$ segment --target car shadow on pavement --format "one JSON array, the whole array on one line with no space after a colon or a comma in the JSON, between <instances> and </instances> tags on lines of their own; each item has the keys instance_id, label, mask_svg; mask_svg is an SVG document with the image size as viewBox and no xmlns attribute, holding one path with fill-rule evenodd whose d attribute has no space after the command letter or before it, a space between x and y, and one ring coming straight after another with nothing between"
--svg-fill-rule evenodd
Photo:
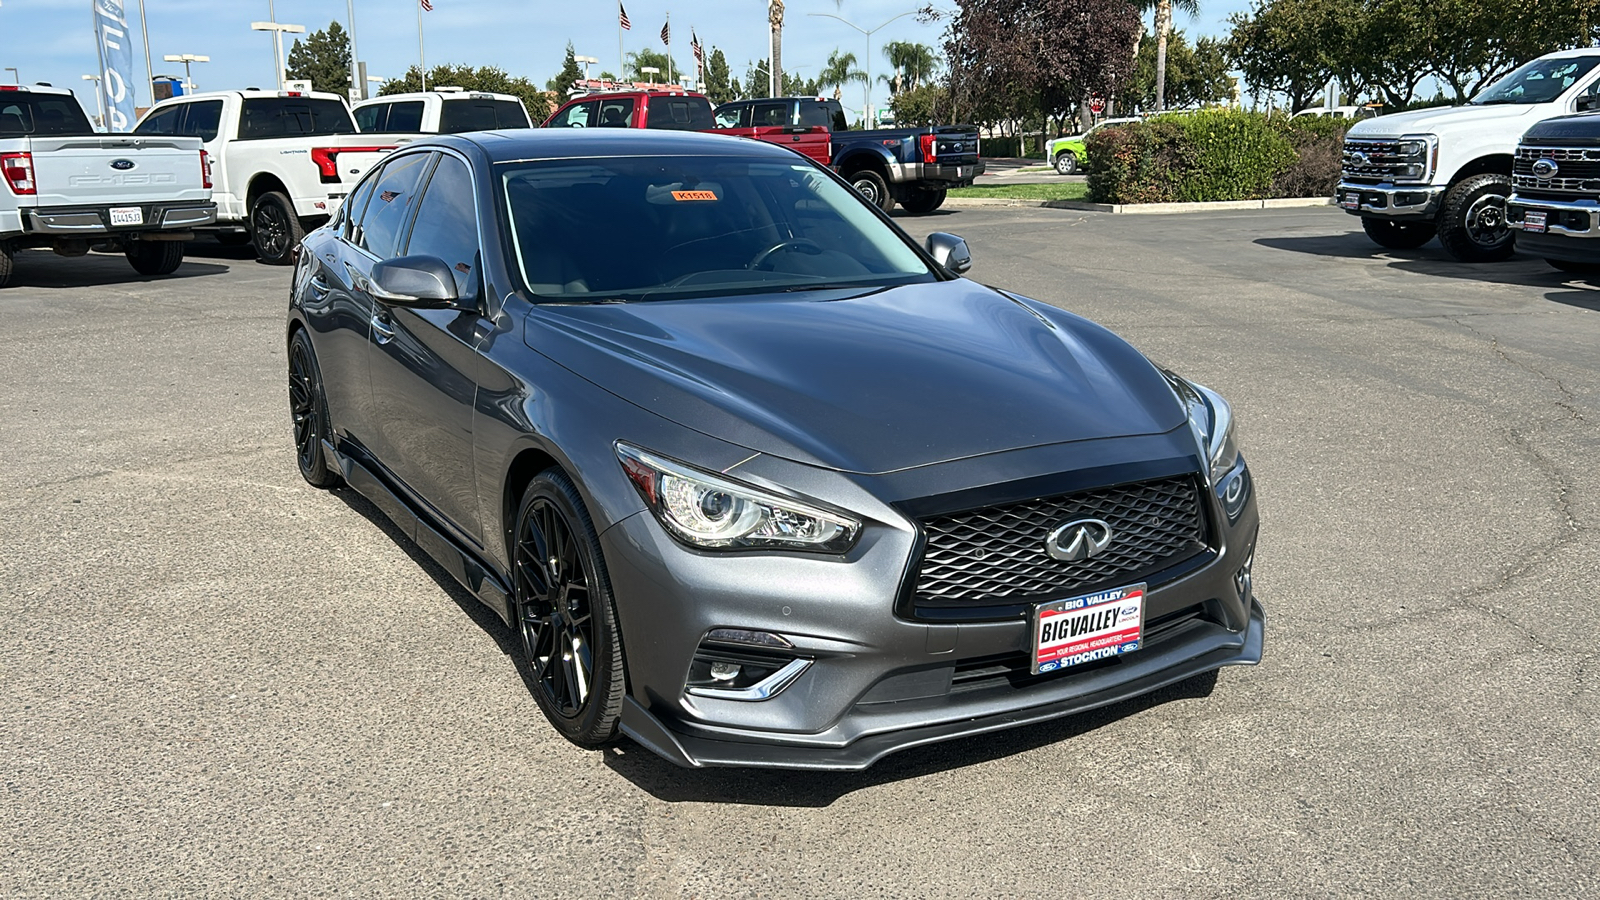
<instances>
[{"instance_id":1,"label":"car shadow on pavement","mask_svg":"<svg viewBox=\"0 0 1600 900\"><path fill-rule=\"evenodd\" d=\"M909 749L887 756L866 771L852 772L717 768L683 769L630 741L606 751L605 764L659 801L672 803L687 802L814 808L828 807L843 796L869 787L957 769L1001 759L1079 737L1114 722L1173 701L1208 698L1218 681L1218 671L1209 672L1145 695L1058 720Z\"/></svg>"},{"instance_id":2,"label":"car shadow on pavement","mask_svg":"<svg viewBox=\"0 0 1600 900\"><path fill-rule=\"evenodd\" d=\"M1462 263L1451 258L1435 242L1416 250L1391 250L1375 246L1357 231L1343 235L1257 238L1253 243L1269 248L1329 257L1370 260L1387 263L1389 267L1422 275L1516 285L1557 287L1575 283L1593 285L1596 292L1600 292L1600 276L1586 276L1558 271L1537 257L1519 254L1504 262L1488 263ZM1587 308L1594 306L1584 297L1590 292L1580 289L1567 293L1558 292L1547 295L1547 299Z\"/></svg>"},{"instance_id":3,"label":"car shadow on pavement","mask_svg":"<svg viewBox=\"0 0 1600 900\"><path fill-rule=\"evenodd\" d=\"M20 287L68 289L135 283L152 283L218 275L229 271L226 266L187 260L173 273L165 276L144 276L135 271L123 255L92 253L79 257L61 257L49 251L28 250L16 253L14 271L7 285L7 291Z\"/></svg>"},{"instance_id":4,"label":"car shadow on pavement","mask_svg":"<svg viewBox=\"0 0 1600 900\"><path fill-rule=\"evenodd\" d=\"M230 246L221 244L213 240L195 240L187 243L185 251L186 257L212 258L244 261L256 259L256 252L252 244Z\"/></svg>"}]
</instances>

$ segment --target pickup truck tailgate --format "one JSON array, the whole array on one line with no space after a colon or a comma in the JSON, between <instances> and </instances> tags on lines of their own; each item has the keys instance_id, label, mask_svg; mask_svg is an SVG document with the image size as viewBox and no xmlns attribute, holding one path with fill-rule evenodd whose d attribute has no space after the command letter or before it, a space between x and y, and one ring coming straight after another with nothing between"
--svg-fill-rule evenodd
<instances>
[{"instance_id":1,"label":"pickup truck tailgate","mask_svg":"<svg viewBox=\"0 0 1600 900\"><path fill-rule=\"evenodd\" d=\"M37 183L37 206L44 207L145 203L209 199L210 189L204 185L201 162L201 141L195 137L166 137L97 135L89 136L31 138L29 145Z\"/></svg>"},{"instance_id":2,"label":"pickup truck tailgate","mask_svg":"<svg viewBox=\"0 0 1600 900\"><path fill-rule=\"evenodd\" d=\"M935 162L942 166L958 165L966 166L975 164L979 158L979 132L975 129L947 126L935 128L932 138L934 153L927 155L923 162Z\"/></svg>"}]
</instances>

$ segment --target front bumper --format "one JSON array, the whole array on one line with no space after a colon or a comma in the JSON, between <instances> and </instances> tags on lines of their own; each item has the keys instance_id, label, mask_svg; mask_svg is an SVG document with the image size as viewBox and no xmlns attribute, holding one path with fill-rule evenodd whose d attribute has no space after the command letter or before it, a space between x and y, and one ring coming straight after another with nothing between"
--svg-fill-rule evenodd
<instances>
[{"instance_id":1,"label":"front bumper","mask_svg":"<svg viewBox=\"0 0 1600 900\"><path fill-rule=\"evenodd\" d=\"M940 187L945 188L968 186L985 171L985 164L980 157L972 161L953 164L932 164L924 163L911 166L914 180L941 182Z\"/></svg>"},{"instance_id":2,"label":"front bumper","mask_svg":"<svg viewBox=\"0 0 1600 900\"><path fill-rule=\"evenodd\" d=\"M1212 491L1203 491L1211 534L1206 564L1163 581L1150 579L1144 645L1135 652L1038 676L1030 675L1031 621L1020 615L953 622L915 618L898 606L920 546L918 525L896 514L899 500L874 508L875 497L927 497L956 485L1015 484L1050 473L1110 463L1109 484L1141 479L1134 468L1173 460L1193 438L1185 433L1021 451L883 476L842 477L810 470L818 479L807 485L805 467L764 456L734 472L760 483L786 484L814 497L835 485L824 499L870 520L859 544L843 559L807 554L714 554L689 552L669 538L649 512L633 515L607 529L600 537L622 626L630 682L621 728L639 743L679 765L859 770L896 750L1062 717L1148 692L1217 668L1260 661L1265 617L1251 590L1247 566L1253 558L1258 519L1253 492L1235 520L1225 518ZM710 631L727 628L777 634L811 665L772 697L751 703L686 691L692 661Z\"/></svg>"},{"instance_id":3,"label":"front bumper","mask_svg":"<svg viewBox=\"0 0 1600 900\"><path fill-rule=\"evenodd\" d=\"M1507 201L1508 226L1518 231L1517 240L1518 249L1529 254L1549 259L1582 263L1600 263L1600 243L1593 240L1600 237L1600 203L1595 200L1564 201L1528 198L1514 193ZM1525 227L1528 212L1542 212L1545 216L1544 231L1529 231Z\"/></svg>"},{"instance_id":4,"label":"front bumper","mask_svg":"<svg viewBox=\"0 0 1600 900\"><path fill-rule=\"evenodd\" d=\"M1446 187L1425 185L1409 186L1397 186L1390 184L1369 185L1340 181L1334 196L1336 205L1353 215L1405 219L1431 218L1437 215Z\"/></svg>"},{"instance_id":5,"label":"front bumper","mask_svg":"<svg viewBox=\"0 0 1600 900\"><path fill-rule=\"evenodd\" d=\"M182 231L216 222L216 205L212 201L175 203L126 204L127 207L139 207L142 212L143 224L130 226L113 226L110 222L110 206L42 207L22 210L23 232L65 237L92 236L159 231Z\"/></svg>"}]
</instances>

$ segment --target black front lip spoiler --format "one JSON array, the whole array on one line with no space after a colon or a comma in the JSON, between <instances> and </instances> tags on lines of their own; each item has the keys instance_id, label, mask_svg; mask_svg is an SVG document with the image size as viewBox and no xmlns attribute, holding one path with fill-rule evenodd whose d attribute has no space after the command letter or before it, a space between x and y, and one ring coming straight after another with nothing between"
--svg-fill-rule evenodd
<instances>
[{"instance_id":1,"label":"black front lip spoiler","mask_svg":"<svg viewBox=\"0 0 1600 900\"><path fill-rule=\"evenodd\" d=\"M1039 706L994 715L865 736L842 747L718 740L684 734L668 727L632 697L625 698L621 718L621 730L638 743L675 764L686 767L738 767L809 770L861 771L887 755L909 748L1048 721L1130 699L1225 666L1258 664L1263 654L1265 613L1260 603L1252 597L1249 622L1241 646L1223 647L1173 666L1098 691Z\"/></svg>"}]
</instances>

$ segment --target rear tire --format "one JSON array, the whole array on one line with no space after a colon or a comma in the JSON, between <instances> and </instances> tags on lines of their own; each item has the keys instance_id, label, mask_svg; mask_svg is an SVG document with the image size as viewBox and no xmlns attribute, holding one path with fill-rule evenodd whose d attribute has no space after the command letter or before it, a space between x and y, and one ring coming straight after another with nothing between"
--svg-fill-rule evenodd
<instances>
[{"instance_id":1,"label":"rear tire","mask_svg":"<svg viewBox=\"0 0 1600 900\"><path fill-rule=\"evenodd\" d=\"M132 240L126 245L125 256L136 271L145 276L164 276L173 273L182 263L184 256L184 244L180 241L154 241Z\"/></svg>"},{"instance_id":2,"label":"rear tire","mask_svg":"<svg viewBox=\"0 0 1600 900\"><path fill-rule=\"evenodd\" d=\"M1408 250L1419 248L1434 238L1437 232L1436 225L1431 222L1399 222L1381 218L1363 217L1361 221L1364 229L1369 238L1381 246L1389 249Z\"/></svg>"},{"instance_id":3,"label":"rear tire","mask_svg":"<svg viewBox=\"0 0 1600 900\"><path fill-rule=\"evenodd\" d=\"M14 270L14 251L9 242L0 241L0 287L4 287L10 279Z\"/></svg>"},{"instance_id":4,"label":"rear tire","mask_svg":"<svg viewBox=\"0 0 1600 900\"><path fill-rule=\"evenodd\" d=\"M1076 175L1079 167L1076 155L1070 151L1064 151L1056 155L1053 162L1054 168L1057 173L1064 176Z\"/></svg>"},{"instance_id":5,"label":"rear tire","mask_svg":"<svg viewBox=\"0 0 1600 900\"><path fill-rule=\"evenodd\" d=\"M288 265L293 262L294 252L304 236L304 229L288 197L280 192L268 192L259 196L252 206L250 216L250 234L261 262L271 265Z\"/></svg>"},{"instance_id":6,"label":"rear tire","mask_svg":"<svg viewBox=\"0 0 1600 900\"><path fill-rule=\"evenodd\" d=\"M871 203L887 213L893 209L894 202L884 178L871 169L863 169L849 176L852 186Z\"/></svg>"},{"instance_id":7,"label":"rear tire","mask_svg":"<svg viewBox=\"0 0 1600 900\"><path fill-rule=\"evenodd\" d=\"M1593 274L1600 273L1600 262L1579 262L1546 258L1546 262L1553 267L1563 272L1575 274Z\"/></svg>"},{"instance_id":8,"label":"rear tire","mask_svg":"<svg viewBox=\"0 0 1600 900\"><path fill-rule=\"evenodd\" d=\"M1490 173L1467 178L1452 187L1446 195L1438 226L1438 235L1442 246L1456 260L1468 263L1498 262L1507 259L1514 253L1515 232L1508 227L1505 209L1506 201L1512 192L1512 181L1508 176Z\"/></svg>"},{"instance_id":9,"label":"rear tire","mask_svg":"<svg viewBox=\"0 0 1600 900\"><path fill-rule=\"evenodd\" d=\"M939 208L944 203L947 196L947 189L915 189L902 194L899 201L906 211L914 215L923 215L931 213Z\"/></svg>"}]
</instances>

